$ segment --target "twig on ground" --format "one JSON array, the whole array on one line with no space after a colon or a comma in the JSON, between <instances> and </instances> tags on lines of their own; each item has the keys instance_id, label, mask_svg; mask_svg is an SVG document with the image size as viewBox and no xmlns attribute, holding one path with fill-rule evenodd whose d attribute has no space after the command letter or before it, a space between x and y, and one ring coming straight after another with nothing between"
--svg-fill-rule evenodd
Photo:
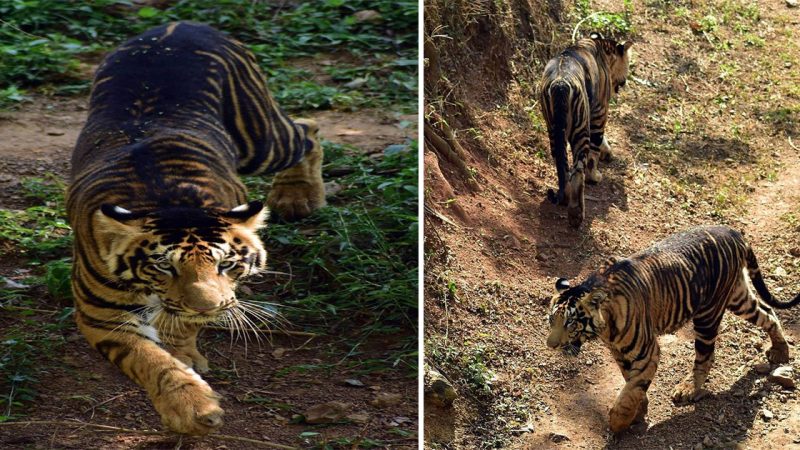
<instances>
[{"instance_id":1,"label":"twig on ground","mask_svg":"<svg viewBox=\"0 0 800 450\"><path fill-rule=\"evenodd\" d=\"M99 424L90 423L78 421L19 421L15 422L0 422L0 426L52 425L57 426L75 426L87 428L93 428L98 430L134 434L159 436L168 437L175 437L175 433L165 431L145 430L130 429ZM219 434L210 434L204 438L244 442L265 447L291 450L295 450L298 448L244 437ZM181 439L182 435L176 435Z\"/></svg>"},{"instance_id":2,"label":"twig on ground","mask_svg":"<svg viewBox=\"0 0 800 450\"><path fill-rule=\"evenodd\" d=\"M117 399L130 394L134 392L135 391L127 391L129 392L124 392L120 394L110 398L106 400L91 406L82 412L82 414L85 414L92 410L92 418L94 415L94 410L98 407L106 404Z\"/></svg>"},{"instance_id":3,"label":"twig on ground","mask_svg":"<svg viewBox=\"0 0 800 450\"><path fill-rule=\"evenodd\" d=\"M787 136L790 146L796 150L800 151L800 147L799 149L792 141L791 136Z\"/></svg>"}]
</instances>

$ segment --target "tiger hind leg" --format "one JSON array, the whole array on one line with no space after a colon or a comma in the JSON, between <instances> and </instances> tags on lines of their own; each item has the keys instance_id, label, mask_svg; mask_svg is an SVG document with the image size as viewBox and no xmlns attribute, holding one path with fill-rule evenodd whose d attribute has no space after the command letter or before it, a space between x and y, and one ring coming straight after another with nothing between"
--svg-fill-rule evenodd
<instances>
[{"instance_id":1,"label":"tiger hind leg","mask_svg":"<svg viewBox=\"0 0 800 450\"><path fill-rule=\"evenodd\" d=\"M674 403L678 404L698 401L707 395L708 391L703 388L714 360L715 343L718 335L718 329L721 322L722 314L715 314L711 311L707 312L700 311L694 319L695 343L695 359L692 371L675 387L672 393L672 399ZM706 314L713 314L709 319Z\"/></svg>"},{"instance_id":2,"label":"tiger hind leg","mask_svg":"<svg viewBox=\"0 0 800 450\"><path fill-rule=\"evenodd\" d=\"M737 315L767 332L771 341L771 348L767 350L766 354L770 363L777 364L785 363L789 362L789 348L784 335L782 327L778 318L774 311L767 305L760 301L750 289L743 277L741 290L744 291L737 299L728 305L728 309Z\"/></svg>"},{"instance_id":3,"label":"tiger hind leg","mask_svg":"<svg viewBox=\"0 0 800 450\"><path fill-rule=\"evenodd\" d=\"M298 164L276 174L267 201L268 206L279 214L282 218L290 220L298 219L308 216L315 210L325 205L325 193L321 167L323 159L323 151L319 141L317 124L312 120L297 119L295 123L308 126L309 139L313 142L313 147Z\"/></svg>"}]
</instances>

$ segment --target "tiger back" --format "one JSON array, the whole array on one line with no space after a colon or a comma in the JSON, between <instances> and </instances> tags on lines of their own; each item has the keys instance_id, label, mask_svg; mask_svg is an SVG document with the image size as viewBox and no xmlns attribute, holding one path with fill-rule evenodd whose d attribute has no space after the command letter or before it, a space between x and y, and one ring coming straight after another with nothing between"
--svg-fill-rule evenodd
<instances>
[{"instance_id":1,"label":"tiger back","mask_svg":"<svg viewBox=\"0 0 800 450\"><path fill-rule=\"evenodd\" d=\"M551 301L549 347L562 349L566 354L576 355L584 342L598 337L610 349L621 370L626 382L611 410L609 420L612 431L621 431L635 421L643 419L647 412L647 391L655 374L660 355L658 336L675 331L690 320L694 324L696 356L693 369L673 391L672 398L677 403L700 400L707 392L703 388L713 361L715 342L724 312L728 310L766 331L773 344L766 354L771 363L784 363L789 361L789 349L779 321L771 307L785 309L800 303L800 293L789 302L780 302L773 297L767 288L752 250L739 232L723 226L697 228L674 235L646 250L627 258L613 258L579 285L571 287L565 278L556 282L557 293ZM747 281L751 281L760 299L751 292Z\"/></svg>"},{"instance_id":2,"label":"tiger back","mask_svg":"<svg viewBox=\"0 0 800 450\"><path fill-rule=\"evenodd\" d=\"M246 311L264 320L264 313L237 301L235 291L238 281L265 268L266 252L258 234L268 211L259 201L247 202L247 191L237 175L276 173L267 203L286 218L302 217L325 204L321 173L322 153L314 121L291 120L274 101L252 54L241 44L206 25L180 22L157 27L127 42L108 55L98 69L93 84L88 118L72 154L70 183L67 194L67 213L75 236L72 284L78 327L92 346L147 392L163 422L170 430L190 434L206 434L223 424L219 398L197 372L208 371L208 361L197 351L197 332L208 322L244 325Z\"/></svg>"},{"instance_id":3,"label":"tiger back","mask_svg":"<svg viewBox=\"0 0 800 450\"><path fill-rule=\"evenodd\" d=\"M604 135L610 97L625 85L628 72L630 41L619 43L614 40L602 38L599 34L593 33L590 38L580 40L549 61L544 70L541 82L540 104L547 127L551 150L556 165L558 181L558 193L548 190L548 197L553 204L568 205L568 222L576 228L584 219L584 181L599 183L602 177L598 169L599 159L608 160L611 156L610 147ZM571 147L573 167L568 169L567 143Z\"/></svg>"}]
</instances>

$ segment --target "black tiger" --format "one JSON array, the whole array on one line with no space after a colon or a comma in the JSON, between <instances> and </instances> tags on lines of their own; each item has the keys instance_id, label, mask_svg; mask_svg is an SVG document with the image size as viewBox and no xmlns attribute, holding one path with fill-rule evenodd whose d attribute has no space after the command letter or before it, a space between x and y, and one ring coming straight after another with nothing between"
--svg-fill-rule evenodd
<instances>
[{"instance_id":1,"label":"black tiger","mask_svg":"<svg viewBox=\"0 0 800 450\"><path fill-rule=\"evenodd\" d=\"M179 433L206 434L223 424L217 395L197 373L208 370L207 360L196 350L197 331L208 322L244 323L245 304L237 301L234 291L238 281L265 268L266 252L257 232L268 212L259 201L247 202L247 193L237 174L276 173L267 204L287 218L303 217L325 204L321 167L323 155L314 121L290 119L274 101L253 55L242 44L205 25L181 22L157 27L123 44L105 58L97 71L92 90L89 115L72 155L67 211L75 236L72 287L75 297L77 325L91 345L146 391L167 427Z\"/></svg>"},{"instance_id":2,"label":"black tiger","mask_svg":"<svg viewBox=\"0 0 800 450\"><path fill-rule=\"evenodd\" d=\"M549 347L563 349L567 354L576 355L585 341L598 337L609 347L621 370L626 383L610 411L610 428L615 432L625 429L636 420L642 420L647 412L647 391L655 374L660 355L657 337L675 331L691 319L694 327L696 356L693 369L673 391L672 398L676 403L699 400L706 392L703 387L712 364L718 331L724 312L728 310L766 331L773 344L766 354L770 363L784 363L789 361L789 349L778 318L770 307L784 309L800 304L800 293L789 302L780 302L771 295L764 281L752 249L739 232L724 226L698 227L672 236L648 249L627 258L614 258L574 288L563 278L556 282L558 293L551 301ZM760 300L749 288L748 281L752 281Z\"/></svg>"},{"instance_id":3,"label":"black tiger","mask_svg":"<svg viewBox=\"0 0 800 450\"><path fill-rule=\"evenodd\" d=\"M542 75L540 104L548 130L551 152L555 160L558 180L558 193L548 190L548 197L552 203L568 206L568 221L573 226L578 227L584 218L584 179L591 183L599 183L602 177L598 169L599 159L608 160L611 156L611 149L604 136L610 97L625 85L628 73L630 41L620 42L603 38L594 32L589 39L583 39L564 50L548 62ZM573 167L568 173L567 143L571 147Z\"/></svg>"}]
</instances>

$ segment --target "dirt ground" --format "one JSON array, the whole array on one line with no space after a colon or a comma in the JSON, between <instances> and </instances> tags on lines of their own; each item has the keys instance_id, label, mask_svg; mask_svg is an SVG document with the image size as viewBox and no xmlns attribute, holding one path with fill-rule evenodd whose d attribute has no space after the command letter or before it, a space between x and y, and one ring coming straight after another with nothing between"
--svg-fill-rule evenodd
<instances>
[{"instance_id":1,"label":"dirt ground","mask_svg":"<svg viewBox=\"0 0 800 450\"><path fill-rule=\"evenodd\" d=\"M449 72L443 55L443 71L453 86L446 100L463 108L449 120L460 137L477 184L473 185L449 162L433 152L425 152L426 206L439 216L426 218L426 356L461 392L452 411L426 405L426 442L433 448L741 448L768 449L800 448L800 399L797 392L772 384L754 367L766 362L767 335L739 318L726 315L717 344L716 359L706 386L713 394L693 405L673 406L670 391L690 369L694 356L691 328L660 338L661 362L650 392L648 423L613 437L607 427L607 413L624 381L610 353L598 341L585 345L577 359L547 349L547 305L559 276L581 281L609 256L631 254L675 232L694 225L724 223L743 230L755 251L772 293L785 300L800 292L800 230L794 217L800 212L800 137L797 126L800 108L797 33L800 16L781 2L633 2L634 60L629 82L612 108L607 134L615 155L613 162L600 166L605 178L598 186L588 186L586 219L578 231L567 226L565 210L546 201L546 189L556 185L555 172L535 98L515 96L519 85L538 83L538 78L498 82L482 74ZM738 11L712 37L697 33L694 17L705 15L704 8L744 7L750 3L761 13L757 23L745 22L760 44L750 47L730 23L739 19ZM791 345L792 365L797 373L800 338L800 308L778 312ZM595 10L621 11L622 2L594 1ZM563 24L562 35L569 36L573 24ZM489 386L489 392L474 387L482 383Z\"/></svg>"},{"instance_id":2,"label":"dirt ground","mask_svg":"<svg viewBox=\"0 0 800 450\"><path fill-rule=\"evenodd\" d=\"M347 344L347 336L336 330L316 336L266 335L259 344L249 335L250 342L234 341L227 332L211 330L201 338L201 349L210 361L212 370L205 378L224 398L225 422L219 434L307 448L324 441L347 447L365 437L395 448L416 447L417 413L417 381L406 369L375 371L355 364L348 370L342 362L353 349ZM24 421L76 421L139 430L131 433L98 430L80 425L0 426L0 448L106 448L110 449L145 448L241 449L254 448L255 444L215 437L183 439L141 433L161 429L158 417L142 390L94 352L71 324L51 337L55 340L66 338L67 344L54 360L41 360L35 387L38 394L34 402L23 409ZM40 176L49 172L65 178L68 172L69 156L86 116L87 98L66 99L38 97L18 110L0 114L0 208L16 209L31 206L18 189L20 176ZM384 111L362 110L356 113L316 112L310 115L319 122L322 136L333 142L352 144L368 152L379 152L387 146L417 137L415 127L397 126L404 119L416 124L415 116L397 116ZM293 414L303 414L309 407L331 401L346 402L351 419L328 425L291 424ZM396 342L388 336L369 340L360 349L356 361L385 357ZM0 261L0 276L18 280L24 274L12 257ZM383 393L400 394L400 403L389 406L374 406L370 402ZM33 318L45 321L55 319L45 311L59 308L42 302L40 315ZM0 326L9 325L13 318L0 318ZM353 386L347 379L359 380L364 386ZM270 260L270 267L280 267L281 261Z\"/></svg>"}]
</instances>

